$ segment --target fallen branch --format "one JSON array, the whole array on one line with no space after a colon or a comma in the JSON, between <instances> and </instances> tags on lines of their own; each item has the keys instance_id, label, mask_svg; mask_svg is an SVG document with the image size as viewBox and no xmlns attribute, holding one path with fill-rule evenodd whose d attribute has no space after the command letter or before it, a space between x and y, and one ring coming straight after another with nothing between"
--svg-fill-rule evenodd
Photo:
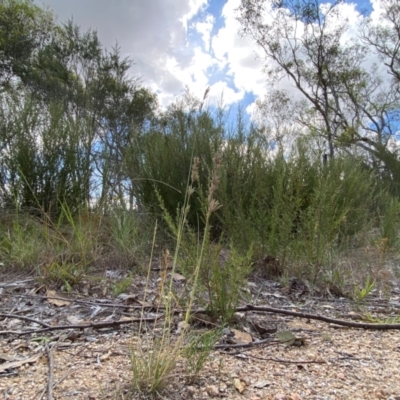
<instances>
[{"instance_id":1,"label":"fallen branch","mask_svg":"<svg viewBox=\"0 0 400 400\"><path fill-rule=\"evenodd\" d=\"M88 328L99 329L109 327L117 327L123 325L134 323L147 322L154 322L164 317L163 315L152 318L138 318L126 320L119 321L103 322L72 325L49 326L45 328L41 329L34 330L30 330L23 332L12 332L20 336L35 333L40 333L58 330L77 329L84 329ZM2 331L0 333L5 334L9 333L6 331Z\"/></svg>"},{"instance_id":2,"label":"fallen branch","mask_svg":"<svg viewBox=\"0 0 400 400\"><path fill-rule=\"evenodd\" d=\"M92 302L75 299L71 299L67 297L48 296L26 295L17 295L14 297L25 298L31 298L43 300L60 300L89 306L93 307L94 306L114 308L144 309L148 310L151 309L162 309L165 307L160 307L151 304L147 305L120 304L113 303L108 301L103 303L101 302Z\"/></svg>"},{"instance_id":3,"label":"fallen branch","mask_svg":"<svg viewBox=\"0 0 400 400\"><path fill-rule=\"evenodd\" d=\"M48 328L51 326L41 321L35 320L35 319L24 316L21 316L13 314L0 314L0 318L11 318L23 320L38 324L46 328Z\"/></svg>"},{"instance_id":4,"label":"fallen branch","mask_svg":"<svg viewBox=\"0 0 400 400\"><path fill-rule=\"evenodd\" d=\"M218 344L213 346L213 349L220 349L239 348L250 348L262 345L266 345L276 343L282 343L279 341L269 339L265 339L260 341L244 343L228 344Z\"/></svg>"},{"instance_id":5,"label":"fallen branch","mask_svg":"<svg viewBox=\"0 0 400 400\"><path fill-rule=\"evenodd\" d=\"M52 357L51 350L49 347L48 343L46 343L46 350L48 358L49 365L49 369L48 388L48 400L53 400L53 359Z\"/></svg>"},{"instance_id":6,"label":"fallen branch","mask_svg":"<svg viewBox=\"0 0 400 400\"><path fill-rule=\"evenodd\" d=\"M22 365L29 364L36 362L42 355L43 354L36 354L36 355L20 360L13 361L0 364L0 373L1 375L4 371L9 370L15 369L21 367Z\"/></svg>"},{"instance_id":7,"label":"fallen branch","mask_svg":"<svg viewBox=\"0 0 400 400\"><path fill-rule=\"evenodd\" d=\"M249 305L237 309L237 311L255 311L264 312L287 315L308 319L318 320L342 326L350 327L369 330L400 330L400 324L379 324L356 322L346 321L315 314L311 314L307 313L290 311L288 310L278 309L270 307Z\"/></svg>"},{"instance_id":8,"label":"fallen branch","mask_svg":"<svg viewBox=\"0 0 400 400\"><path fill-rule=\"evenodd\" d=\"M235 312L244 312L253 311L280 314L303 318L311 320L318 320L334 324L336 325L369 330L400 330L400 324L379 324L347 321L323 316L321 315L287 310L264 306L256 306L249 304L245 306L237 308ZM27 317L10 314L0 314L0 318L15 318L39 324L44 327L43 329L33 330L29 330L25 332L19 332L1 331L0 334L11 334L24 335L34 333L39 333L56 330L77 329L83 329L88 328L99 329L109 327L115 327L126 324L145 322L153 322L160 318L163 318L164 316L143 319L139 318L120 321L103 322L73 325L50 326L43 322ZM207 310L204 309L192 310L192 315L200 313L207 313ZM186 312L183 309L174 311L174 313Z\"/></svg>"},{"instance_id":9,"label":"fallen branch","mask_svg":"<svg viewBox=\"0 0 400 400\"><path fill-rule=\"evenodd\" d=\"M322 360L304 360L306 361L300 360L287 360L275 358L265 357L260 357L252 355L247 356L247 357L258 360L267 361L268 361L291 364L326 364L326 361ZM237 355L242 353L239 351L234 353L226 352L222 352L225 354L233 356Z\"/></svg>"}]
</instances>

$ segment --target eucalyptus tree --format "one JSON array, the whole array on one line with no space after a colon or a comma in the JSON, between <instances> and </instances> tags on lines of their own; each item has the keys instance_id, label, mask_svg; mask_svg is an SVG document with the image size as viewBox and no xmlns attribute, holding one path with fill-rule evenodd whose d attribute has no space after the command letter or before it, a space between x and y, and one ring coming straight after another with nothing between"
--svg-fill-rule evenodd
<instances>
[{"instance_id":1,"label":"eucalyptus tree","mask_svg":"<svg viewBox=\"0 0 400 400\"><path fill-rule=\"evenodd\" d=\"M389 73L393 76L395 84L398 86L400 82L400 3L396 0L381 0L377 3L381 10L379 19L368 18L362 26L362 30L361 31L364 42L374 47L380 55L380 58L388 69Z\"/></svg>"},{"instance_id":2,"label":"eucalyptus tree","mask_svg":"<svg viewBox=\"0 0 400 400\"><path fill-rule=\"evenodd\" d=\"M376 49L381 52L377 46L359 35L351 37L350 26L345 13L349 6L340 0L329 4L323 4L316 0L242 0L238 17L242 27L241 33L252 37L265 56L266 70L272 79L288 79L302 96L304 106L297 120L311 131L326 139L329 154L332 158L338 148L350 149L355 145L363 150L369 157L376 158L392 170L397 164L396 158L386 149L390 139L395 132L400 101L398 86L389 84L379 64L368 68L369 57ZM382 37L382 32L393 41L392 52L399 48L393 39L395 28L390 35L377 28L375 37ZM393 59L385 64L394 74L391 67L397 65ZM394 3L392 0L381 0Z\"/></svg>"}]
</instances>

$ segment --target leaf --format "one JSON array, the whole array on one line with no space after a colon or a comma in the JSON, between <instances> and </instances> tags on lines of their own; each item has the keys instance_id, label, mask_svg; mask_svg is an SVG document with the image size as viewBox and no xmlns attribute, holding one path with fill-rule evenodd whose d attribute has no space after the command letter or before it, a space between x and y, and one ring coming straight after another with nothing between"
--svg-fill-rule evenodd
<instances>
[{"instance_id":1,"label":"leaf","mask_svg":"<svg viewBox=\"0 0 400 400\"><path fill-rule=\"evenodd\" d=\"M47 300L49 303L54 305L58 307L68 306L72 303L70 301L61 299L60 297L62 297L55 291L51 290L47 290L46 294L47 298Z\"/></svg>"},{"instance_id":2,"label":"leaf","mask_svg":"<svg viewBox=\"0 0 400 400\"><path fill-rule=\"evenodd\" d=\"M43 354L37 354L33 356L26 359L15 361L4 363L0 365L0 373L1 373L9 369L12 369L17 368L25 364L32 363L36 362L42 355Z\"/></svg>"},{"instance_id":3,"label":"leaf","mask_svg":"<svg viewBox=\"0 0 400 400\"><path fill-rule=\"evenodd\" d=\"M173 280L176 282L183 282L187 279L182 275L180 274L175 272L173 275Z\"/></svg>"},{"instance_id":4,"label":"leaf","mask_svg":"<svg viewBox=\"0 0 400 400\"><path fill-rule=\"evenodd\" d=\"M256 382L253 386L254 388L261 389L272 384L271 383L270 381L263 380L265 381L260 381Z\"/></svg>"},{"instance_id":5,"label":"leaf","mask_svg":"<svg viewBox=\"0 0 400 400\"><path fill-rule=\"evenodd\" d=\"M246 386L244 382L237 378L235 378L234 381L234 385L236 389L240 394L244 391Z\"/></svg>"},{"instance_id":6,"label":"leaf","mask_svg":"<svg viewBox=\"0 0 400 400\"><path fill-rule=\"evenodd\" d=\"M296 337L289 331L282 331L277 333L276 334L276 338L282 343L288 346L292 345L295 343Z\"/></svg>"},{"instance_id":7,"label":"leaf","mask_svg":"<svg viewBox=\"0 0 400 400\"><path fill-rule=\"evenodd\" d=\"M153 303L139 300L135 301L143 307L153 307L154 305Z\"/></svg>"},{"instance_id":8,"label":"leaf","mask_svg":"<svg viewBox=\"0 0 400 400\"><path fill-rule=\"evenodd\" d=\"M51 338L44 336L40 336L32 338L31 337L30 341L37 342L41 344L48 343L52 342L51 341Z\"/></svg>"},{"instance_id":9,"label":"leaf","mask_svg":"<svg viewBox=\"0 0 400 400\"><path fill-rule=\"evenodd\" d=\"M296 346L298 347L303 346L307 343L304 337L298 337L294 336L292 332L288 331L284 331L276 333L276 337L279 341L287 346Z\"/></svg>"},{"instance_id":10,"label":"leaf","mask_svg":"<svg viewBox=\"0 0 400 400\"><path fill-rule=\"evenodd\" d=\"M83 321L75 316L71 315L68 315L66 318L68 322L72 325L78 325L82 323L83 323Z\"/></svg>"},{"instance_id":11,"label":"leaf","mask_svg":"<svg viewBox=\"0 0 400 400\"><path fill-rule=\"evenodd\" d=\"M231 329L231 331L234 335L234 336L233 340L237 343L249 343L253 342L253 340L252 336L248 333L234 329Z\"/></svg>"}]
</instances>

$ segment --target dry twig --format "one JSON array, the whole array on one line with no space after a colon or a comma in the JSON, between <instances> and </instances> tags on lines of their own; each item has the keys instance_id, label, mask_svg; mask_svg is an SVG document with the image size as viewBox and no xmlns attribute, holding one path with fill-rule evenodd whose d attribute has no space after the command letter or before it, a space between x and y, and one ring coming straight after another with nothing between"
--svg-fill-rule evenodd
<instances>
[{"instance_id":1,"label":"dry twig","mask_svg":"<svg viewBox=\"0 0 400 400\"><path fill-rule=\"evenodd\" d=\"M49 347L48 343L46 343L46 350L48 358L49 365L49 369L48 388L48 400L53 400L53 359L52 357L51 350Z\"/></svg>"},{"instance_id":2,"label":"dry twig","mask_svg":"<svg viewBox=\"0 0 400 400\"><path fill-rule=\"evenodd\" d=\"M47 326L46 328L34 330L29 330L25 332L17 332L1 331L0 333L4 335L4 334L8 334L12 333L20 336L35 333L40 333L58 330L77 329L84 329L88 328L99 329L109 327L119 327L119 326L133 323L146 322L154 322L165 317L163 315L152 318L138 318L126 320L118 321L105 322L91 323L85 323L74 325Z\"/></svg>"},{"instance_id":3,"label":"dry twig","mask_svg":"<svg viewBox=\"0 0 400 400\"><path fill-rule=\"evenodd\" d=\"M380 324L366 323L346 321L315 314L311 314L307 313L290 311L288 310L278 309L270 307L260 306L247 305L247 306L237 309L237 311L253 311L266 312L287 315L308 319L318 320L338 325L362 329L371 330L400 330L400 324Z\"/></svg>"},{"instance_id":4,"label":"dry twig","mask_svg":"<svg viewBox=\"0 0 400 400\"><path fill-rule=\"evenodd\" d=\"M35 319L24 316L21 316L13 314L0 314L0 318L11 318L23 320L30 322L35 323L42 326L46 328L48 328L51 326L41 321L35 320Z\"/></svg>"}]
</instances>

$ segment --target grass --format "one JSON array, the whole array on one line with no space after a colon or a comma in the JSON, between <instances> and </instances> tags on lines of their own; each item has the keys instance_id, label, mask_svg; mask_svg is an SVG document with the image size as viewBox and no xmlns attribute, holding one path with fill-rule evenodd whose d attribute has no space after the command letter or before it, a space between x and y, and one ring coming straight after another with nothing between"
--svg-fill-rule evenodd
<instances>
[{"instance_id":1,"label":"grass","mask_svg":"<svg viewBox=\"0 0 400 400\"><path fill-rule=\"evenodd\" d=\"M160 271L160 276L158 288L158 296L160 307L162 306L164 314L164 319L161 330L161 335L154 340L146 336L144 338L140 337L131 350L132 386L136 391L150 395L160 394L179 373L177 366L182 360L186 360L186 379L192 382L201 370L211 350L214 337L209 335L203 336L203 340L194 339L190 331L189 321L192 309L196 299L203 258L209 241L210 219L212 214L219 208L219 203L213 198L218 185L219 154L214 157L214 167L211 173L206 200L204 204L204 229L203 236L197 244L197 251L198 257L191 277L192 285L185 307L184 319L177 334L173 334L173 320L175 301L176 297L173 292L173 275L177 268L179 255L187 225L187 217L190 211L190 198L195 193L194 185L197 181L198 175L199 160L195 157L188 182L184 204L178 212L176 222L162 203L165 219L173 234L176 243L172 260L168 251L164 251ZM171 263L171 274L167 279L167 268ZM147 281L148 283L150 272L150 268ZM141 325L139 331L143 330ZM152 336L156 336L155 331ZM154 233L153 244L155 240Z\"/></svg>"},{"instance_id":2,"label":"grass","mask_svg":"<svg viewBox=\"0 0 400 400\"><path fill-rule=\"evenodd\" d=\"M365 282L364 286L360 288L357 284L354 288L354 292L353 297L356 302L362 302L372 291L375 287L376 282L372 280L370 276L368 275Z\"/></svg>"},{"instance_id":3,"label":"grass","mask_svg":"<svg viewBox=\"0 0 400 400\"><path fill-rule=\"evenodd\" d=\"M114 214L107 216L84 209L73 215L67 204L61 204L62 211L55 222L48 213L38 212L39 216L30 215L19 210L12 211L3 217L0 226L0 259L5 266L16 272L34 272L43 283L63 286L66 290L71 290L85 278L90 278L90 272L108 266L114 268L131 269L130 276L144 255L144 250L148 244L148 229L132 217L132 212L126 210L126 215L118 220L116 216L124 213L118 209ZM114 293L123 291L129 284L127 279L115 284ZM116 220L120 223L119 228L115 228ZM142 272L137 266L136 272Z\"/></svg>"},{"instance_id":4,"label":"grass","mask_svg":"<svg viewBox=\"0 0 400 400\"><path fill-rule=\"evenodd\" d=\"M117 297L121 294L127 291L132 282L133 275L131 272L128 276L120 280L115 282L112 286L112 292L113 296Z\"/></svg>"}]
</instances>

